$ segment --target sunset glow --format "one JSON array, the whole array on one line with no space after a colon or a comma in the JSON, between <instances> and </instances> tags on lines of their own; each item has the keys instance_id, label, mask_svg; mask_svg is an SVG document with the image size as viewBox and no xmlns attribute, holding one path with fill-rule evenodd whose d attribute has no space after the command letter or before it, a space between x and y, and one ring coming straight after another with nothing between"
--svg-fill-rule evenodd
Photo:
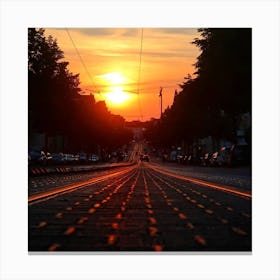
<instances>
[{"instance_id":1,"label":"sunset glow","mask_svg":"<svg viewBox=\"0 0 280 280\"><path fill-rule=\"evenodd\" d=\"M114 105L119 105L125 103L128 99L129 101L130 95L124 92L123 93L123 88L119 86L113 86L115 87L111 87L112 91L107 93L106 96L107 101Z\"/></svg>"},{"instance_id":2,"label":"sunset glow","mask_svg":"<svg viewBox=\"0 0 280 280\"><path fill-rule=\"evenodd\" d=\"M122 75L122 73L118 72L111 72L109 73L108 73L97 76L97 78L101 80L101 81L105 86L107 83L108 93L106 89L105 92L105 100L108 104L110 107L110 105L115 106L123 105L126 101L130 99L130 95L129 94L124 92L124 88L125 84L128 80L127 78Z\"/></svg>"},{"instance_id":3,"label":"sunset glow","mask_svg":"<svg viewBox=\"0 0 280 280\"><path fill-rule=\"evenodd\" d=\"M114 72L110 73L104 74L96 77L104 79L108 81L109 81L110 84L114 85L118 84L122 84L126 81L128 80L124 77L123 76L120 72Z\"/></svg>"},{"instance_id":4,"label":"sunset glow","mask_svg":"<svg viewBox=\"0 0 280 280\"><path fill-rule=\"evenodd\" d=\"M179 84L184 83L184 77L195 72L194 65L200 51L191 43L199 34L196 29L186 28L73 28L51 28L46 30L46 35L55 37L59 46L64 53L65 60L69 62L69 70L75 74L79 74L81 91L85 94L93 94L96 101L105 101L108 108L113 114L119 114L129 121L136 120L147 120L160 117L160 101L158 96L159 90L162 86L162 104L163 110L172 105L175 90L180 91ZM143 30L143 39L141 35Z\"/></svg>"}]
</instances>

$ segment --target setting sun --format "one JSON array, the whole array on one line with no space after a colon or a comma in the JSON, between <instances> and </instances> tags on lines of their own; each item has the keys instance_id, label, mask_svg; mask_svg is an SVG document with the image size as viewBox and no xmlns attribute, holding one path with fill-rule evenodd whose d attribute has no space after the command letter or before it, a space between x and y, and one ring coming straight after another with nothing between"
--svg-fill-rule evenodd
<instances>
[{"instance_id":1,"label":"setting sun","mask_svg":"<svg viewBox=\"0 0 280 280\"><path fill-rule=\"evenodd\" d=\"M124 87L123 87L128 80L127 78L122 75L122 73L118 72L111 72L109 73L108 73L97 76L97 78L104 80L105 84L107 84L107 92L105 93L106 99L111 105L121 105L125 103L130 97L130 95L124 92Z\"/></svg>"},{"instance_id":2,"label":"setting sun","mask_svg":"<svg viewBox=\"0 0 280 280\"><path fill-rule=\"evenodd\" d=\"M124 92L123 91L122 87L117 86L115 87L111 87L111 91L106 94L106 98L111 104L118 105L122 104L127 101L130 97L130 95Z\"/></svg>"},{"instance_id":3,"label":"setting sun","mask_svg":"<svg viewBox=\"0 0 280 280\"><path fill-rule=\"evenodd\" d=\"M110 72L112 73L102 74L104 75L99 75L98 77L106 80L109 81L109 82L111 85L122 84L126 81L128 80L120 73L118 72Z\"/></svg>"},{"instance_id":4,"label":"setting sun","mask_svg":"<svg viewBox=\"0 0 280 280\"><path fill-rule=\"evenodd\" d=\"M105 101L108 108L112 113L123 116L127 121L140 120L147 120L160 117L160 106L158 94L160 88L163 88L162 101L162 111L173 104L175 91L182 82L187 73L193 73L195 61L199 54L199 49L191 42L200 35L197 29L184 28L68 28L48 28L45 36L52 36L57 39L58 44L64 52L66 61L69 61L69 66L72 73L79 73L82 94L93 94L96 101Z\"/></svg>"}]
</instances>

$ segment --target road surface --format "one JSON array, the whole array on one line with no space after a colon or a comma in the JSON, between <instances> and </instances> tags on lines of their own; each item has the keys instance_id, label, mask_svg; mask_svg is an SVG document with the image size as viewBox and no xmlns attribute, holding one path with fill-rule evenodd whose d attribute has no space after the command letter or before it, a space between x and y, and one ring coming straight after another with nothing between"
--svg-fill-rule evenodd
<instances>
[{"instance_id":1,"label":"road surface","mask_svg":"<svg viewBox=\"0 0 280 280\"><path fill-rule=\"evenodd\" d=\"M108 171L97 176L82 175L73 183L47 189L29 195L29 217L28 244L29 252L61 251L80 252L148 252L161 251L170 252L225 251L250 252L252 248L251 227L251 194L237 189L196 180L191 180L182 176L173 174L145 162L141 162L136 165Z\"/></svg>"}]
</instances>

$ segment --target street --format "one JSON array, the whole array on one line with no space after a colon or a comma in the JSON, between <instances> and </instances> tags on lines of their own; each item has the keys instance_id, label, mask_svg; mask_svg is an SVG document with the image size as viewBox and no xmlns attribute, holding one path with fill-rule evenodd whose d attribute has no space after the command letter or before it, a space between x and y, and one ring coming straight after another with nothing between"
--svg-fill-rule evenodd
<instances>
[{"instance_id":1,"label":"street","mask_svg":"<svg viewBox=\"0 0 280 280\"><path fill-rule=\"evenodd\" d=\"M205 183L205 181L190 181L186 177L170 173L152 164L140 161L137 165L106 171L97 175L86 174L72 175L77 177L71 185L69 180L59 187L53 187L39 192L29 193L29 236L28 244L29 252L53 251L98 252L114 252L127 251L131 252L176 251L186 252L207 251L239 251L247 252L252 250L251 225L251 193L225 186L221 187L217 184ZM47 175L44 180L49 180Z\"/></svg>"}]
</instances>

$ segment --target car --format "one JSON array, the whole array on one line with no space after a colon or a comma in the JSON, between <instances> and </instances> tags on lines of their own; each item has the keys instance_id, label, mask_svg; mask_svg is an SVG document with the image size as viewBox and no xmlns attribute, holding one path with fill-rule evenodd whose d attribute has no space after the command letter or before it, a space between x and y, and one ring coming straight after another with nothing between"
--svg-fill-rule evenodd
<instances>
[{"instance_id":1,"label":"car","mask_svg":"<svg viewBox=\"0 0 280 280\"><path fill-rule=\"evenodd\" d=\"M140 160L143 161L149 162L150 160L148 155L146 154L141 154L140 156Z\"/></svg>"},{"instance_id":2,"label":"car","mask_svg":"<svg viewBox=\"0 0 280 280\"><path fill-rule=\"evenodd\" d=\"M228 166L226 167L230 166L231 150L231 148L229 147L224 147L226 146L222 147L221 148L219 152L217 160L218 166Z\"/></svg>"},{"instance_id":3,"label":"car","mask_svg":"<svg viewBox=\"0 0 280 280\"><path fill-rule=\"evenodd\" d=\"M72 154L64 154L64 159L66 162L73 163L75 160L75 156Z\"/></svg>"},{"instance_id":4,"label":"car","mask_svg":"<svg viewBox=\"0 0 280 280\"><path fill-rule=\"evenodd\" d=\"M211 154L210 153L206 153L202 156L201 161L201 166L205 167L209 166L210 158L211 158Z\"/></svg>"},{"instance_id":5,"label":"car","mask_svg":"<svg viewBox=\"0 0 280 280\"><path fill-rule=\"evenodd\" d=\"M226 158L225 153L222 153L221 151L219 151L214 152L209 160L209 166L212 167L220 167L224 165L226 165L227 160L227 156Z\"/></svg>"},{"instance_id":6,"label":"car","mask_svg":"<svg viewBox=\"0 0 280 280\"><path fill-rule=\"evenodd\" d=\"M99 157L95 154L90 154L88 160L92 162L98 162L99 161Z\"/></svg>"},{"instance_id":7,"label":"car","mask_svg":"<svg viewBox=\"0 0 280 280\"><path fill-rule=\"evenodd\" d=\"M64 158L64 154L60 152L61 153L53 153L52 155L52 159L51 159L53 163L58 164L64 163L65 159Z\"/></svg>"},{"instance_id":8,"label":"car","mask_svg":"<svg viewBox=\"0 0 280 280\"><path fill-rule=\"evenodd\" d=\"M82 163L87 161L87 154L82 152L77 154L79 162L81 162Z\"/></svg>"},{"instance_id":9,"label":"car","mask_svg":"<svg viewBox=\"0 0 280 280\"><path fill-rule=\"evenodd\" d=\"M44 164L48 159L47 154L42 150L38 151L40 150L30 150L28 153L28 163L31 164Z\"/></svg>"},{"instance_id":10,"label":"car","mask_svg":"<svg viewBox=\"0 0 280 280\"><path fill-rule=\"evenodd\" d=\"M246 165L250 164L251 160L251 151L248 145L232 145L231 149L230 162L230 166L237 166Z\"/></svg>"}]
</instances>

